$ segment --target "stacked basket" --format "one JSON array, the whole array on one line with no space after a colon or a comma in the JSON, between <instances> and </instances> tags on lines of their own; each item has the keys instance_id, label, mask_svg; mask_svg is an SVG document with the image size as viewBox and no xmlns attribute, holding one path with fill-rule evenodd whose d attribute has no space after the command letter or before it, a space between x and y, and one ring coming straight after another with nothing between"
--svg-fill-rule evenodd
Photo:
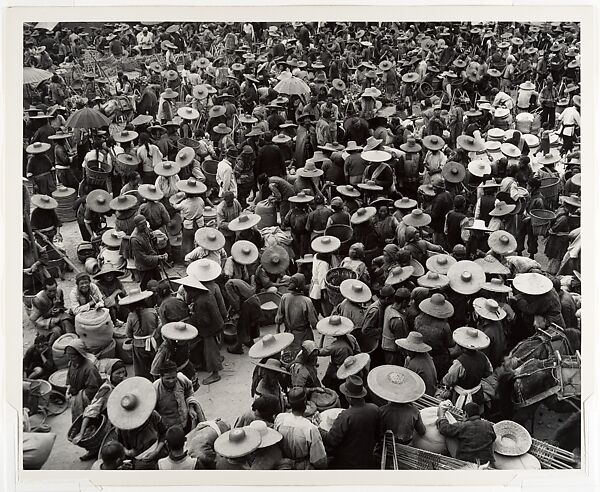
<instances>
[{"instance_id":1,"label":"stacked basket","mask_svg":"<svg viewBox=\"0 0 600 492\"><path fill-rule=\"evenodd\" d=\"M52 194L52 197L57 201L58 205L56 212L59 220L63 223L76 221L76 212L73 208L73 205L77 198L77 194L75 189L66 187L61 184L57 188Z\"/></svg>"}]
</instances>

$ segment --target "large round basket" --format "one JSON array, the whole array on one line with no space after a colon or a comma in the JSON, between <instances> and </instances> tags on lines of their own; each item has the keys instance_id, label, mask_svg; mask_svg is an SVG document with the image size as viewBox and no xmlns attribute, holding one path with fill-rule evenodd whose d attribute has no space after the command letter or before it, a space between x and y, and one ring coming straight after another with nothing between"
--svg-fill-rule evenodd
<instances>
[{"instance_id":1,"label":"large round basket","mask_svg":"<svg viewBox=\"0 0 600 492\"><path fill-rule=\"evenodd\" d=\"M339 256L343 257L347 256L349 248L353 235L353 231L352 227L347 225L341 224L334 224L326 228L325 235L333 236L339 239L341 243L338 254Z\"/></svg>"},{"instance_id":2,"label":"large round basket","mask_svg":"<svg viewBox=\"0 0 600 492\"><path fill-rule=\"evenodd\" d=\"M94 160L87 162L85 166L87 179L88 182L93 185L104 185L109 177L112 170L112 166L107 163Z\"/></svg>"},{"instance_id":3,"label":"large round basket","mask_svg":"<svg viewBox=\"0 0 600 492\"><path fill-rule=\"evenodd\" d=\"M551 225L552 221L556 218L556 214L550 210L540 209L532 209L530 212L531 219L531 223L534 235L545 235L548 231Z\"/></svg>"},{"instance_id":4,"label":"large round basket","mask_svg":"<svg viewBox=\"0 0 600 492\"><path fill-rule=\"evenodd\" d=\"M215 160L208 159L203 161L201 165L202 171L206 178L205 184L209 189L212 188L218 187L216 176L218 164Z\"/></svg>"},{"instance_id":5,"label":"large round basket","mask_svg":"<svg viewBox=\"0 0 600 492\"><path fill-rule=\"evenodd\" d=\"M68 368L58 370L49 376L48 381L52 386L52 388L62 394L66 394L67 384L67 378Z\"/></svg>"},{"instance_id":6,"label":"large round basket","mask_svg":"<svg viewBox=\"0 0 600 492\"><path fill-rule=\"evenodd\" d=\"M254 295L261 307L262 314L260 324L263 326L271 325L275 323L275 317L280 304L282 296L277 292L261 292Z\"/></svg>"},{"instance_id":7,"label":"large round basket","mask_svg":"<svg viewBox=\"0 0 600 492\"><path fill-rule=\"evenodd\" d=\"M560 178L556 177L548 177L546 178L542 178L541 183L540 191L544 197L545 206L551 209L556 209L558 204L559 189L560 183Z\"/></svg>"},{"instance_id":8,"label":"large round basket","mask_svg":"<svg viewBox=\"0 0 600 492\"><path fill-rule=\"evenodd\" d=\"M340 267L331 269L327 273L325 279L326 288L330 303L334 306L342 302L344 298L340 291L340 286L343 281L349 279L357 279L357 274L352 270L345 268Z\"/></svg>"},{"instance_id":9,"label":"large round basket","mask_svg":"<svg viewBox=\"0 0 600 492\"><path fill-rule=\"evenodd\" d=\"M187 147L193 148L195 152L200 146L200 144L198 140L187 138L179 138L177 142L178 148L180 150L186 147Z\"/></svg>"},{"instance_id":10,"label":"large round basket","mask_svg":"<svg viewBox=\"0 0 600 492\"><path fill-rule=\"evenodd\" d=\"M87 450L98 450L100 447L107 433L110 429L111 425L108 419L105 415L99 415L90 422L82 439L76 444L79 446ZM72 442L72 439L78 434L82 424L83 419L83 415L80 415L73 423L70 428L67 436L69 441Z\"/></svg>"}]
</instances>

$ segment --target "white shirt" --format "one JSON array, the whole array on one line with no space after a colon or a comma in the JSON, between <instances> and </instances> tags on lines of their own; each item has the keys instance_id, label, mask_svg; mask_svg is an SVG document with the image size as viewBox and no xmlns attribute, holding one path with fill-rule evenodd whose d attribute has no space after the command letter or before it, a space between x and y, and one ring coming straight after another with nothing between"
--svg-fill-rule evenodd
<instances>
[{"instance_id":1,"label":"white shirt","mask_svg":"<svg viewBox=\"0 0 600 492\"><path fill-rule=\"evenodd\" d=\"M566 107L559 116L558 119L562 122L563 126L561 134L567 136L572 136L574 132L575 126L565 126L568 125L573 125L580 126L580 114L578 110L574 107Z\"/></svg>"},{"instance_id":2,"label":"white shirt","mask_svg":"<svg viewBox=\"0 0 600 492\"><path fill-rule=\"evenodd\" d=\"M494 107L498 107L503 106L510 110L512 110L514 106L514 102L512 98L507 94L506 93L501 91L496 95L494 99L493 104Z\"/></svg>"},{"instance_id":3,"label":"white shirt","mask_svg":"<svg viewBox=\"0 0 600 492\"><path fill-rule=\"evenodd\" d=\"M231 191L237 198L237 184L233 174L233 168L231 163L226 159L222 159L219 163L217 168L216 179L220 189L219 192L219 197L222 197L225 191Z\"/></svg>"},{"instance_id":4,"label":"white shirt","mask_svg":"<svg viewBox=\"0 0 600 492\"><path fill-rule=\"evenodd\" d=\"M311 299L320 300L322 294L322 290L326 288L325 281L326 275L330 268L327 262L316 258L313 260L312 273L312 278L310 290L309 295Z\"/></svg>"},{"instance_id":5,"label":"white shirt","mask_svg":"<svg viewBox=\"0 0 600 492\"><path fill-rule=\"evenodd\" d=\"M143 49L149 49L153 48L153 33L149 32L145 34L141 31L136 37L139 46Z\"/></svg>"}]
</instances>

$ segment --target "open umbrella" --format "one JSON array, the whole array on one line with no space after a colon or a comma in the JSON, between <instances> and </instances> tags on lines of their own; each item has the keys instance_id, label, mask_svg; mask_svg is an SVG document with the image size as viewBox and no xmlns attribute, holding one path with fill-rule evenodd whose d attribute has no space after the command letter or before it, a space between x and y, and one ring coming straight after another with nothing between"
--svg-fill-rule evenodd
<instances>
[{"instance_id":1,"label":"open umbrella","mask_svg":"<svg viewBox=\"0 0 600 492\"><path fill-rule=\"evenodd\" d=\"M281 94L294 95L298 95L309 94L311 91L310 87L302 80L294 76L293 76L282 79L273 89Z\"/></svg>"},{"instance_id":2,"label":"open umbrella","mask_svg":"<svg viewBox=\"0 0 600 492\"><path fill-rule=\"evenodd\" d=\"M77 111L70 116L65 125L71 128L85 128L83 129L99 128L110 125L111 121L103 114L97 110L90 108L84 108Z\"/></svg>"},{"instance_id":3,"label":"open umbrella","mask_svg":"<svg viewBox=\"0 0 600 492\"><path fill-rule=\"evenodd\" d=\"M31 84L36 85L46 80L50 79L53 75L51 72L33 67L23 67L23 84Z\"/></svg>"}]
</instances>

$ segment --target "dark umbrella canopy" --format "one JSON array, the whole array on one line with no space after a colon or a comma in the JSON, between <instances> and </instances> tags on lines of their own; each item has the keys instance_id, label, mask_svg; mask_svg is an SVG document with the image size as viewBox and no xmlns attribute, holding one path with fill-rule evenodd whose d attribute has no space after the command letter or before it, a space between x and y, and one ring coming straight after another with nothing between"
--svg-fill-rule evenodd
<instances>
[{"instance_id":1,"label":"dark umbrella canopy","mask_svg":"<svg viewBox=\"0 0 600 492\"><path fill-rule=\"evenodd\" d=\"M84 108L77 111L70 116L66 123L67 126L73 128L85 128L83 129L99 128L111 125L111 122L107 117L97 110L90 108Z\"/></svg>"}]
</instances>

